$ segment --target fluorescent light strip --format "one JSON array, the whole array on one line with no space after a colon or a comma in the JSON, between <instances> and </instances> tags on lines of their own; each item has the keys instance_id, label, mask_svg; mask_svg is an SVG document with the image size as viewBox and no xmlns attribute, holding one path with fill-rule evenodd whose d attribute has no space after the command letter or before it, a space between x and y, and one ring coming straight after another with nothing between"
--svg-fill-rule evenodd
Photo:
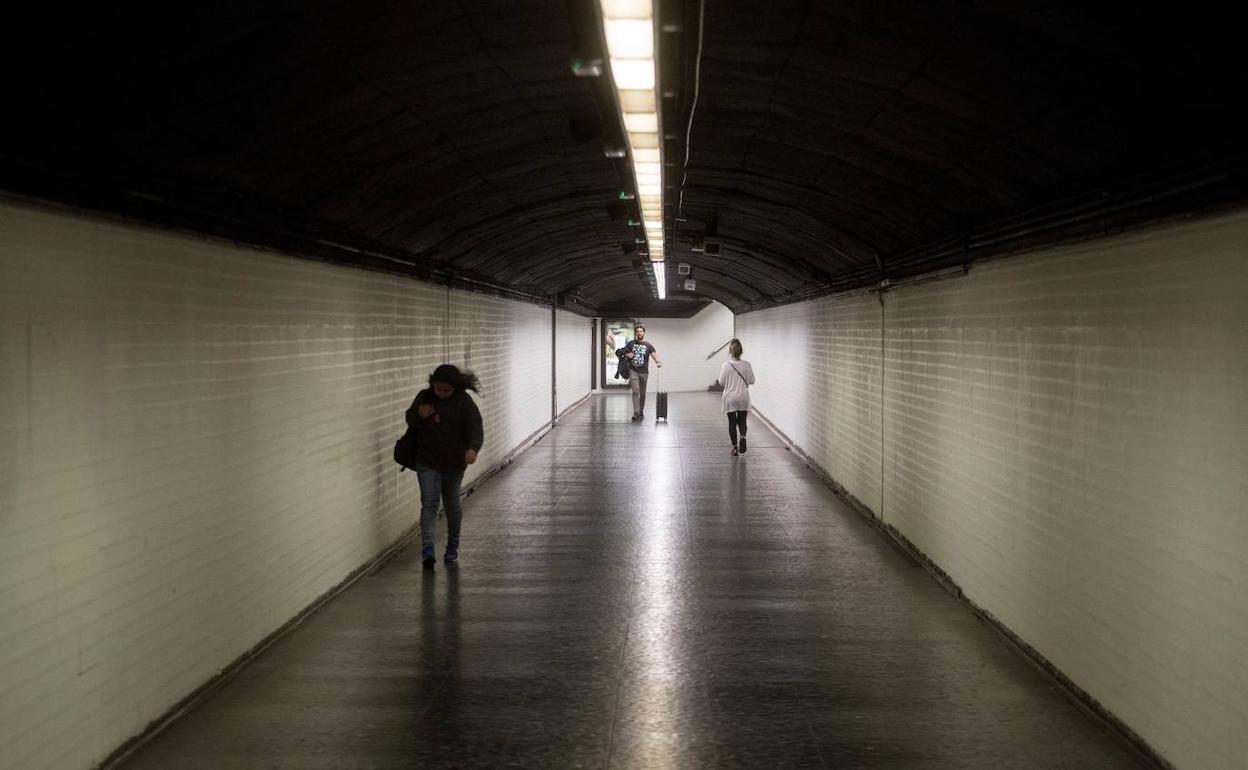
<instances>
[{"instance_id":1,"label":"fluorescent light strip","mask_svg":"<svg viewBox=\"0 0 1248 770\"><path fill-rule=\"evenodd\" d=\"M605 29L608 52L612 58L629 59L652 59L654 54L652 25L648 19L634 19L606 18Z\"/></svg>"},{"instance_id":2,"label":"fluorescent light strip","mask_svg":"<svg viewBox=\"0 0 1248 770\"><path fill-rule=\"evenodd\" d=\"M628 132L647 133L653 133L657 134L658 130L657 117L657 113L653 111L645 112L624 112L624 119L625 127Z\"/></svg>"},{"instance_id":3,"label":"fluorescent light strip","mask_svg":"<svg viewBox=\"0 0 1248 770\"><path fill-rule=\"evenodd\" d=\"M651 0L601 0L601 4L604 18L630 18L651 19L653 12Z\"/></svg>"},{"instance_id":4,"label":"fluorescent light strip","mask_svg":"<svg viewBox=\"0 0 1248 770\"><path fill-rule=\"evenodd\" d=\"M655 91L651 90L618 90L622 111L626 113L638 113L653 112L657 111Z\"/></svg>"},{"instance_id":5,"label":"fluorescent light strip","mask_svg":"<svg viewBox=\"0 0 1248 770\"><path fill-rule=\"evenodd\" d=\"M666 299L665 273L663 268L664 250L662 152L658 134L659 130L654 11L652 0L599 0L607 49L616 92L616 99L627 137L645 233L644 251L652 261L659 298Z\"/></svg>"},{"instance_id":6,"label":"fluorescent light strip","mask_svg":"<svg viewBox=\"0 0 1248 770\"><path fill-rule=\"evenodd\" d=\"M613 58L611 60L612 73L615 80L617 89L625 90L653 90L655 86L655 73L654 60L650 58Z\"/></svg>"}]
</instances>

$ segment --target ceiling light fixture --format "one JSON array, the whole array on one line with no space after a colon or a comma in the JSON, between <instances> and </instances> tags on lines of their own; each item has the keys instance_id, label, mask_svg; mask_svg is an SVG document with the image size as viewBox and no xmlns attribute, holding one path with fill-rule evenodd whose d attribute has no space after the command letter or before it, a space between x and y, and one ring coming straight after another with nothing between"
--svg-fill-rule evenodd
<instances>
[{"instance_id":1,"label":"ceiling light fixture","mask_svg":"<svg viewBox=\"0 0 1248 770\"><path fill-rule=\"evenodd\" d=\"M577 77L600 77L603 73L603 64L600 58L591 58L587 59L578 57L572 59L570 63L573 74Z\"/></svg>"},{"instance_id":2,"label":"ceiling light fixture","mask_svg":"<svg viewBox=\"0 0 1248 770\"><path fill-rule=\"evenodd\" d=\"M649 112L625 112L623 116L626 130L630 132L658 134L657 113L653 111Z\"/></svg>"},{"instance_id":3,"label":"ceiling light fixture","mask_svg":"<svg viewBox=\"0 0 1248 770\"><path fill-rule=\"evenodd\" d=\"M638 249L648 253L659 299L666 299L666 284L662 262L664 258L662 151L659 135L661 124L657 89L656 38L653 0L599 0L604 35L619 113L628 144L636 190L645 226L645 246Z\"/></svg>"},{"instance_id":4,"label":"ceiling light fixture","mask_svg":"<svg viewBox=\"0 0 1248 770\"><path fill-rule=\"evenodd\" d=\"M617 18L603 19L609 54L614 58L652 59L654 55L653 27L647 18Z\"/></svg>"},{"instance_id":5,"label":"ceiling light fixture","mask_svg":"<svg viewBox=\"0 0 1248 770\"><path fill-rule=\"evenodd\" d=\"M655 85L654 62L653 58L637 59L611 57L611 69L618 90L652 90Z\"/></svg>"}]
</instances>

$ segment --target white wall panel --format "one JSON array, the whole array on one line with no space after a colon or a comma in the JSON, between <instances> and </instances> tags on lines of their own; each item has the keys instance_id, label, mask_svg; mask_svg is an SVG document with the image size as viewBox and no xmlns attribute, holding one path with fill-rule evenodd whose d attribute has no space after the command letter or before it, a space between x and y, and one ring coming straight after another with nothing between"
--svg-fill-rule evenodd
<instances>
[{"instance_id":1,"label":"white wall panel","mask_svg":"<svg viewBox=\"0 0 1248 770\"><path fill-rule=\"evenodd\" d=\"M591 347L591 332L594 320L565 311L557 311L557 367L557 410L560 415L572 405L590 393L591 385L591 366L597 361L593 354L597 347Z\"/></svg>"},{"instance_id":2,"label":"white wall panel","mask_svg":"<svg viewBox=\"0 0 1248 770\"><path fill-rule=\"evenodd\" d=\"M811 445L808 416L813 410L822 409L827 393L813 390L814 370L807 365L814 338L820 334L814 322L817 308L815 303L800 303L742 315L736 318L736 335L741 339L744 349L743 358L751 362L758 382L751 388L751 407L763 414L778 427L796 444L804 449Z\"/></svg>"},{"instance_id":3,"label":"white wall panel","mask_svg":"<svg viewBox=\"0 0 1248 770\"><path fill-rule=\"evenodd\" d=\"M1248 755L1245 718L1248 708L1248 451L1248 216L1143 233L981 266L966 279L901 289L887 299L885 516L952 576L976 603L989 610L1180 767L1231 768Z\"/></svg>"},{"instance_id":4,"label":"white wall panel","mask_svg":"<svg viewBox=\"0 0 1248 770\"><path fill-rule=\"evenodd\" d=\"M861 502L878 512L881 489L880 431L881 427L881 306L875 296L864 295L824 299L743 315L737 318L737 333L745 349L743 358L753 364L758 382L751 390L752 404L784 431L814 461Z\"/></svg>"},{"instance_id":5,"label":"white wall panel","mask_svg":"<svg viewBox=\"0 0 1248 770\"><path fill-rule=\"evenodd\" d=\"M404 428L402 412L453 343L458 360L471 350L487 384L486 409L495 453L550 419L550 309L463 294L455 299L457 332L447 337L448 292L440 287L151 230L6 204L0 206L0 646L0 764L6 767L84 768L96 763L396 539L417 520L416 482L391 462L392 444ZM532 352L512 343L533 340Z\"/></svg>"},{"instance_id":6,"label":"white wall panel","mask_svg":"<svg viewBox=\"0 0 1248 770\"><path fill-rule=\"evenodd\" d=\"M470 467L464 481L467 485L551 421L552 358L552 321L550 308L456 290L450 293L451 330L449 363L473 370L481 380L482 392L473 396L482 411L486 439L480 463Z\"/></svg>"},{"instance_id":7,"label":"white wall panel","mask_svg":"<svg viewBox=\"0 0 1248 770\"><path fill-rule=\"evenodd\" d=\"M1240 213L984 264L961 279L906 286L885 295L884 318L870 330L873 298L832 298L740 316L736 326L759 373L754 404L839 481L943 568L976 604L993 614L1178 767L1233 768L1248 749L1248 507L1248 399L1248 214ZM880 429L879 356L867 350L884 333L883 425ZM879 445L884 451L884 493L868 491L879 485ZM860 461L837 454L842 445L865 454Z\"/></svg>"},{"instance_id":8,"label":"white wall panel","mask_svg":"<svg viewBox=\"0 0 1248 770\"><path fill-rule=\"evenodd\" d=\"M689 319L642 319L648 339L654 345L664 365L661 372L657 372L657 384L662 390L670 392L689 391L704 391L716 381L723 361L727 358L726 348L710 360L706 357L732 337L734 316L730 310L721 304L713 302ZM656 390L656 368L651 366L650 390ZM615 375L613 369L607 373L610 380Z\"/></svg>"}]
</instances>

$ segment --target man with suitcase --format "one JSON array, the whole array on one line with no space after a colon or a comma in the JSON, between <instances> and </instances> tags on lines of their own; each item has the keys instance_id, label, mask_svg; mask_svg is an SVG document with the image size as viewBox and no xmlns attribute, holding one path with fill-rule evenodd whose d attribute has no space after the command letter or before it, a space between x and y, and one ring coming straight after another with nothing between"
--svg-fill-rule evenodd
<instances>
[{"instance_id":1,"label":"man with suitcase","mask_svg":"<svg viewBox=\"0 0 1248 770\"><path fill-rule=\"evenodd\" d=\"M637 421L644 419L644 410L646 398L646 390L649 371L649 359L653 358L657 366L661 368L662 364L653 345L645 340L645 327L638 323L634 328L634 339L628 342L622 350L623 356L629 363L629 382L633 401L634 413L631 419Z\"/></svg>"}]
</instances>

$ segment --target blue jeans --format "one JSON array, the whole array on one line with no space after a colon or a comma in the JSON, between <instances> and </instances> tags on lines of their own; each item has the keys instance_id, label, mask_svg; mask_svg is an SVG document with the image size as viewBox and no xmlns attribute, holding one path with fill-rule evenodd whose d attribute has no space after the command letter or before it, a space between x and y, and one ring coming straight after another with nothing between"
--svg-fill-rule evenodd
<instances>
[{"instance_id":1,"label":"blue jeans","mask_svg":"<svg viewBox=\"0 0 1248 770\"><path fill-rule=\"evenodd\" d=\"M458 545L462 519L462 510L460 502L460 489L464 475L463 471L445 473L423 466L414 468L417 474L421 493L421 525L422 555L433 555L435 546L435 537L439 498L445 506L446 512L448 536L447 546Z\"/></svg>"}]
</instances>

